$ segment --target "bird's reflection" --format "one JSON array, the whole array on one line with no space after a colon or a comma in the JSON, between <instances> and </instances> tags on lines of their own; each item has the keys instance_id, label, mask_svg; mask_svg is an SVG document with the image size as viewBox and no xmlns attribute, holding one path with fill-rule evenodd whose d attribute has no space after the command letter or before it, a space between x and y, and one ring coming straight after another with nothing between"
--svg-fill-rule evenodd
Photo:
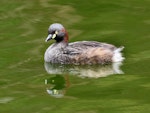
<instances>
[{"instance_id":1,"label":"bird's reflection","mask_svg":"<svg viewBox=\"0 0 150 113\"><path fill-rule=\"evenodd\" d=\"M50 74L63 74L76 75L80 77L88 77L93 78L106 77L113 74L123 74L123 72L120 68L120 67L122 64L122 62L116 62L118 63L114 63L110 65L67 65L57 64L45 63L45 67L46 71Z\"/></svg>"},{"instance_id":2,"label":"bird's reflection","mask_svg":"<svg viewBox=\"0 0 150 113\"><path fill-rule=\"evenodd\" d=\"M66 92L67 88L70 86L69 77L71 75L77 75L79 77L84 78L88 77L89 78L95 78L106 77L115 74L123 74L123 72L120 68L122 64L122 62L112 63L114 64L108 65L76 65L72 65L56 64L46 63L45 61L44 67L45 65L45 70L50 74L55 76L50 76L49 78L45 80L45 84L47 85L47 90L46 88L47 93L54 97L59 98L63 97Z\"/></svg>"},{"instance_id":3,"label":"bird's reflection","mask_svg":"<svg viewBox=\"0 0 150 113\"><path fill-rule=\"evenodd\" d=\"M54 97L59 98L63 97L66 91L66 90L70 85L68 77L68 75L63 76L61 75L57 75L59 74L55 75L54 77L51 77L45 80L45 84L48 85L46 90L48 94L49 94Z\"/></svg>"}]
</instances>

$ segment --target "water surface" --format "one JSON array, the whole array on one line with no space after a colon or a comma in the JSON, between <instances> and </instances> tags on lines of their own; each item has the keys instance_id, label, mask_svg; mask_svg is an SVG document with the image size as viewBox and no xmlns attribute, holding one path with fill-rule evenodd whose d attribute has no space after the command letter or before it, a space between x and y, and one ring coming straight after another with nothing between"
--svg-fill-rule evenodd
<instances>
[{"instance_id":1,"label":"water surface","mask_svg":"<svg viewBox=\"0 0 150 113\"><path fill-rule=\"evenodd\" d=\"M53 0L27 0L23 1L13 0L9 1L1 0L0 15L0 91L0 113L50 113L48 112L57 113L150 113L150 82L149 84L150 78L150 32L149 33L150 25L150 1L146 0L140 1L142 0L113 0L109 1L91 0L81 2L81 0L72 0L68 1L64 0L59 1ZM115 45L118 47L125 46L123 53L126 59L121 67L121 69L124 74L120 74L114 73L113 66L112 65L104 67L98 66L93 67L87 66L65 68L65 70L60 66L53 67L48 68L48 74L46 70L45 71L43 56L46 49L52 42L46 44L44 41L47 35L48 25L55 22L60 22L67 28L70 38L70 42L82 40L91 40L110 43ZM52 93L49 89L54 89L62 89L58 99L51 95L48 95ZM65 71L65 74L55 74L57 73L50 74L49 72L56 72ZM54 94L59 94L58 90L54 90ZM71 71L76 74L67 73ZM107 72L109 76L103 72Z\"/></svg>"}]
</instances>

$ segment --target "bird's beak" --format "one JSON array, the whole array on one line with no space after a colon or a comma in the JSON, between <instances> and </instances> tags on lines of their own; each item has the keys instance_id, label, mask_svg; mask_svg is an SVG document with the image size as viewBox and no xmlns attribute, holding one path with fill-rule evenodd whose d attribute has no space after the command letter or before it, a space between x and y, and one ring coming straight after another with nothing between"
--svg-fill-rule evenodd
<instances>
[{"instance_id":1,"label":"bird's beak","mask_svg":"<svg viewBox=\"0 0 150 113\"><path fill-rule=\"evenodd\" d=\"M51 34L48 35L45 41L46 42L52 39L56 39L55 38L58 33L56 30L55 33L53 35Z\"/></svg>"},{"instance_id":2,"label":"bird's beak","mask_svg":"<svg viewBox=\"0 0 150 113\"><path fill-rule=\"evenodd\" d=\"M46 39L45 42L49 41L50 40L51 40L53 35L51 34L49 34Z\"/></svg>"}]
</instances>

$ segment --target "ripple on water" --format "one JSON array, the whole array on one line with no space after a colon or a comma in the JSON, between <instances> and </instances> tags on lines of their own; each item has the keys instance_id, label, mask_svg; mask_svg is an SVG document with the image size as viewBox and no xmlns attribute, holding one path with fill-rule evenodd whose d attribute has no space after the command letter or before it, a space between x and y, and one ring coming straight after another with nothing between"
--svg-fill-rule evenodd
<instances>
[{"instance_id":1,"label":"ripple on water","mask_svg":"<svg viewBox=\"0 0 150 113\"><path fill-rule=\"evenodd\" d=\"M2 97L4 98L0 98L0 104L5 103L7 103L15 99L12 97Z\"/></svg>"}]
</instances>

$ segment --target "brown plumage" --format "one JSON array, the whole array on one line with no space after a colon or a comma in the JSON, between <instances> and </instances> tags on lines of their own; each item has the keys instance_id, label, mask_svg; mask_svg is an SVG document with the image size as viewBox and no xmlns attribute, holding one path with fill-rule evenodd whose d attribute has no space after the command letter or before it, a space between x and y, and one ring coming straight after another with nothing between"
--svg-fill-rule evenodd
<instances>
[{"instance_id":1,"label":"brown plumage","mask_svg":"<svg viewBox=\"0 0 150 113\"><path fill-rule=\"evenodd\" d=\"M46 51L44 57L45 62L55 63L68 64L78 64L76 65L83 64L107 64L113 62L118 62L123 60L124 59L122 56L121 52L120 51L124 48L117 48L113 45L110 44L93 41L81 41L70 43L68 43L68 34L65 29L61 24L55 23L49 26L48 32L49 34L46 40L46 42L52 39L56 40L56 42L51 45Z\"/></svg>"}]
</instances>

